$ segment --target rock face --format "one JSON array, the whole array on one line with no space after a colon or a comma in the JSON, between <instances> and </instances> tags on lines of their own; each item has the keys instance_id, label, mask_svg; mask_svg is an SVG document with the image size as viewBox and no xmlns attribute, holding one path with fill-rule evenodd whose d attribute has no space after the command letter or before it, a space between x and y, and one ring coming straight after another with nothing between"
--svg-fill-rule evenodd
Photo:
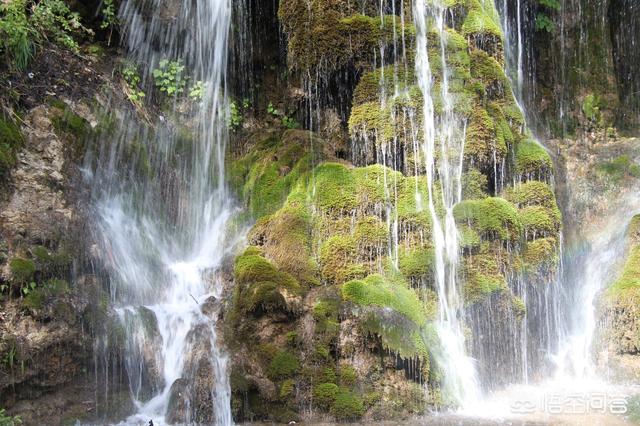
<instances>
[{"instance_id":1,"label":"rock face","mask_svg":"<svg viewBox=\"0 0 640 426\"><path fill-rule=\"evenodd\" d=\"M326 419L336 420L404 418L422 411L425 406L438 407L452 403L441 392L442 376L432 359L437 346L433 322L436 318L435 259L431 217L424 204L428 202L426 173L418 129L423 125L422 97L414 75L415 35L410 4L401 10L383 9L383 17L374 2L363 2L362 8L339 0L324 3L287 0L280 2L279 18L287 35L290 72L312 90L299 90L317 108L315 115L340 121L349 134L342 134L320 117L316 134L269 124L250 134L239 132L230 172L233 183L255 223L248 237L250 246L235 258L235 290L224 318L225 340L232 355L232 406L236 421ZM515 358L516 345L487 347L481 337L494 322L485 317L496 314L495 322L517 323L528 310L512 282L523 276L532 287L552 280L556 266L561 218L550 182L552 162L546 151L527 136L505 72L502 38L495 10L473 1L456 3L447 12L446 33L428 32L429 46L441 46L449 63L454 114L467 124L462 183L463 200L451 212L461 233L462 253L460 271L468 318L479 326L469 332L489 375L495 371L494 384L507 379L517 369L498 364ZM383 69L370 56L382 45L386 51ZM444 114L439 91L434 89L434 108L439 119ZM434 65L434 84L443 84L443 69ZM431 63L440 64L440 50L433 48L428 52ZM500 338L522 341L506 328ZM539 355L538 348L528 347L522 351ZM406 40L394 39L394 34L407 34Z\"/></svg>"},{"instance_id":2,"label":"rock face","mask_svg":"<svg viewBox=\"0 0 640 426\"><path fill-rule=\"evenodd\" d=\"M48 90L35 89L24 97L22 106L29 106L19 125L20 142L15 162L0 185L0 386L0 406L12 414L20 415L24 424L59 424L103 415L106 406L95 398L96 383L91 372L96 347L101 346L93 338L102 333L108 325L104 291L100 280L88 264L90 240L87 230L82 190L78 184L78 167L84 147L82 143L96 121L85 104L96 92L97 73L86 64L80 68L80 59L50 48L47 54L36 57L33 73ZM61 78L77 79L78 89L70 90L64 100L52 98ZM47 71L39 66L53 58L60 60ZM34 83L24 82L19 75L14 82L18 88ZM125 409L131 405L126 399L116 404ZM3 125L10 115L2 114ZM5 106L7 99L1 98L0 102Z\"/></svg>"}]
</instances>

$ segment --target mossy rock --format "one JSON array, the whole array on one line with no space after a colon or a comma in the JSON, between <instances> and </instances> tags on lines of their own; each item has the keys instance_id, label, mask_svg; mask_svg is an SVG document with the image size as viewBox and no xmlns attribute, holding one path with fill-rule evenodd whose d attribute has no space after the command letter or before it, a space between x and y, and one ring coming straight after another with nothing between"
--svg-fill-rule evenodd
<instances>
[{"instance_id":1,"label":"mossy rock","mask_svg":"<svg viewBox=\"0 0 640 426\"><path fill-rule=\"evenodd\" d=\"M486 175L474 168L471 168L462 175L462 189L463 199L482 199L487 197L488 179Z\"/></svg>"},{"instance_id":2,"label":"mossy rock","mask_svg":"<svg viewBox=\"0 0 640 426\"><path fill-rule=\"evenodd\" d=\"M530 239L534 239L540 237L553 237L558 235L561 225L559 211L550 209L543 206L529 206L519 210L519 215L526 237Z\"/></svg>"},{"instance_id":3,"label":"mossy rock","mask_svg":"<svg viewBox=\"0 0 640 426\"><path fill-rule=\"evenodd\" d=\"M464 293L465 303L472 304L483 301L493 293L507 289L507 282L498 265L494 253L490 252L467 257L464 265L466 277L464 287Z\"/></svg>"},{"instance_id":4,"label":"mossy rock","mask_svg":"<svg viewBox=\"0 0 640 426\"><path fill-rule=\"evenodd\" d=\"M320 68L329 73L339 69L349 63L366 64L373 57L374 51L381 45L392 45L395 29L404 26L399 16L372 17L359 14L360 10L356 4L339 0L285 0L280 2L278 15L285 33L288 37L288 62L291 69L307 72ZM412 33L412 25L405 24L405 32Z\"/></svg>"},{"instance_id":5,"label":"mossy rock","mask_svg":"<svg viewBox=\"0 0 640 426\"><path fill-rule=\"evenodd\" d=\"M299 284L290 274L280 271L270 262L259 254L255 248L249 248L241 255L236 258L234 272L236 283L234 299L234 307L235 311L256 312L260 310L269 311L277 310L282 311L289 311L293 308L288 304L288 299L299 295L301 291Z\"/></svg>"},{"instance_id":6,"label":"mossy rock","mask_svg":"<svg viewBox=\"0 0 640 426\"><path fill-rule=\"evenodd\" d=\"M356 197L357 189L354 175L345 165L337 163L324 163L315 168L313 186L314 184L315 196L314 201L317 206L324 211L330 213L339 214L352 211L358 207Z\"/></svg>"},{"instance_id":7,"label":"mossy rock","mask_svg":"<svg viewBox=\"0 0 640 426\"><path fill-rule=\"evenodd\" d=\"M427 316L424 306L415 291L407 287L404 283L387 280L382 275L370 275L366 279L349 281L342 286L342 295L344 300L353 302L358 305L365 306L373 305L385 308L390 308L403 315L418 325L425 325Z\"/></svg>"},{"instance_id":8,"label":"mossy rock","mask_svg":"<svg viewBox=\"0 0 640 426\"><path fill-rule=\"evenodd\" d=\"M293 377L299 370L300 366L300 362L296 356L288 352L283 351L276 354L271 361L267 369L267 373L268 377L274 380L280 380Z\"/></svg>"},{"instance_id":9,"label":"mossy rock","mask_svg":"<svg viewBox=\"0 0 640 426\"><path fill-rule=\"evenodd\" d=\"M34 262L31 260L17 257L12 259L9 263L10 268L13 282L19 284L23 284L28 282L33 279L36 269Z\"/></svg>"},{"instance_id":10,"label":"mossy rock","mask_svg":"<svg viewBox=\"0 0 640 426\"><path fill-rule=\"evenodd\" d=\"M494 162L500 162L507 155L507 147L504 138L499 138L496 129L493 119L484 107L476 106L471 115L467 133L465 148L465 158L473 164L481 169L485 169L493 166Z\"/></svg>"},{"instance_id":11,"label":"mossy rock","mask_svg":"<svg viewBox=\"0 0 640 426\"><path fill-rule=\"evenodd\" d=\"M528 177L539 177L548 175L552 168L552 162L551 158L545 149L541 145L534 141L529 139L521 142L517 145L515 159L516 171L521 175Z\"/></svg>"},{"instance_id":12,"label":"mossy rock","mask_svg":"<svg viewBox=\"0 0 640 426\"><path fill-rule=\"evenodd\" d=\"M334 284L340 284L354 278L365 277L367 268L364 265L356 263L357 253L357 247L355 239L351 236L345 236L337 235L330 238L321 245L320 252L320 264L323 278L326 282Z\"/></svg>"},{"instance_id":13,"label":"mossy rock","mask_svg":"<svg viewBox=\"0 0 640 426\"><path fill-rule=\"evenodd\" d=\"M513 204L502 198L496 197L489 197L482 200L467 200L457 204L454 208L454 215L457 221L462 224L466 224L478 232L483 239L518 240L523 230L522 223L519 216L518 211Z\"/></svg>"},{"instance_id":14,"label":"mossy rock","mask_svg":"<svg viewBox=\"0 0 640 426\"><path fill-rule=\"evenodd\" d=\"M301 141L315 138L309 132L290 130L280 135L270 135L257 144L248 154L232 162L230 168L230 178L233 184L247 204L251 216L256 219L275 213L286 201L295 184L311 170L311 155L305 151L304 145Z\"/></svg>"},{"instance_id":15,"label":"mossy rock","mask_svg":"<svg viewBox=\"0 0 640 426\"><path fill-rule=\"evenodd\" d=\"M398 261L398 267L403 276L410 280L417 280L424 279L432 275L435 256L434 249L430 247L420 248L410 249L402 248L399 250Z\"/></svg>"},{"instance_id":16,"label":"mossy rock","mask_svg":"<svg viewBox=\"0 0 640 426\"><path fill-rule=\"evenodd\" d=\"M535 180L531 180L526 182L518 184L505 190L505 198L513 203L519 208L530 206L541 206L553 209L553 208L557 209L555 195L551 187L546 183Z\"/></svg>"},{"instance_id":17,"label":"mossy rock","mask_svg":"<svg viewBox=\"0 0 640 426\"><path fill-rule=\"evenodd\" d=\"M547 238L541 238L528 242L522 253L522 265L526 273L534 273L545 270L556 266L559 260L558 247L556 238L551 237Z\"/></svg>"}]
</instances>

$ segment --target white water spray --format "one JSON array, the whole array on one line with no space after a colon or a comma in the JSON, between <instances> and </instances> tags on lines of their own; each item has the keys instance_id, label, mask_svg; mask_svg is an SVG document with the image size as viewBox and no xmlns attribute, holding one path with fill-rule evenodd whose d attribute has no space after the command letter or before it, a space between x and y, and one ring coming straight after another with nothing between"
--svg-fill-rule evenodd
<instances>
[{"instance_id":1,"label":"white water spray","mask_svg":"<svg viewBox=\"0 0 640 426\"><path fill-rule=\"evenodd\" d=\"M151 0L146 2L128 1L123 4L120 15L131 60L140 68L148 65L147 92L152 92L151 71L161 60L176 61L188 70L191 83L201 82L204 89L201 101L185 114L186 96L167 99L174 107L174 115L184 114L184 130L178 131L161 116L151 132L141 124L138 115L125 112L117 135L109 135L104 145L111 147L96 164L98 168L92 177L97 218L97 232L102 244L103 261L110 274L112 299L125 333L125 365L137 414L126 420L125 425L153 422L156 426L174 422L232 424L227 359L220 349L215 328L219 309L217 302L222 286L219 269L234 245L226 227L234 210L224 182L227 104L226 95L227 40L231 16L230 0L200 0L169 5L161 0ZM122 153L130 152L133 143L139 143L149 166L142 172L134 170L141 157L126 158ZM194 395L199 373L203 369L212 380L208 396ZM205 398L207 407L195 406L196 398Z\"/></svg>"},{"instance_id":2,"label":"white water spray","mask_svg":"<svg viewBox=\"0 0 640 426\"><path fill-rule=\"evenodd\" d=\"M464 144L464 124L454 115L449 88L449 79L445 54L447 35L444 25L444 5L426 5L424 0L415 0L414 5L414 19L417 34L416 71L419 86L423 95L423 136L422 147L426 168L428 191L428 207L432 221L433 237L435 252L436 286L439 300L439 312L437 331L441 347L436 355L438 364L443 371L445 394L455 403L463 407L478 400L480 394L474 362L466 353L462 317L463 302L460 292L460 283L458 279L459 253L458 232L453 215L453 206L461 200L461 179ZM441 87L444 111L440 122L436 122L432 93L434 89L433 75L429 61L427 34L432 23L440 41L439 49L442 62L443 74ZM444 207L444 219L440 217L436 208L439 203ZM436 151L438 142L440 150L439 159L436 163ZM436 172L440 179L436 187Z\"/></svg>"}]
</instances>

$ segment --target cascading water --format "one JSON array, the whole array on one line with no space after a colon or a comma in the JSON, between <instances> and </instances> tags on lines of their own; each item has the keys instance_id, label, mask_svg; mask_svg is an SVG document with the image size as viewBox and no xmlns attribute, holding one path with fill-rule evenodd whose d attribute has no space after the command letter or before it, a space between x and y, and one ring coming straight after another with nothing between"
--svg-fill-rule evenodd
<instances>
[{"instance_id":1,"label":"cascading water","mask_svg":"<svg viewBox=\"0 0 640 426\"><path fill-rule=\"evenodd\" d=\"M458 276L459 255L458 232L453 215L453 206L462 199L461 181L464 141L464 125L455 115L449 92L445 46L447 35L444 25L444 5L428 5L422 0L416 0L413 6L416 35L416 73L419 86L423 96L423 128L422 153L424 157L427 178L428 206L432 222L432 229L435 252L436 287L438 294L439 306L437 328L440 345L436 357L443 374L446 394L456 403L463 406L476 402L480 395L473 361L466 353L462 317L463 303ZM441 88L444 110L440 120L436 120L432 95L434 89L433 78L428 53L428 33L431 29L430 24L437 33L440 43L439 49L443 71ZM445 214L443 220L435 207L441 202ZM441 150L437 156L438 143ZM436 187L436 173L439 179Z\"/></svg>"},{"instance_id":2,"label":"cascading water","mask_svg":"<svg viewBox=\"0 0 640 426\"><path fill-rule=\"evenodd\" d=\"M152 421L157 425L169 422L231 424L230 393L225 355L220 350L215 327L219 308L216 302L223 284L218 269L233 243L227 232L227 223L234 210L224 182L227 104L226 95L227 41L231 17L230 0L200 0L196 2L151 1L126 1L120 12L129 59L137 68L150 70L141 76L147 93L151 93L153 70L168 63L185 69L172 77L178 91L164 100L170 121L161 115L151 131L142 118L147 114L125 111L118 112L115 132L102 136L95 151L88 154L88 164L95 160L95 170L87 174L92 186L97 219L95 226L104 263L109 273L112 302L121 321L124 337L125 367L131 392L137 411L126 424ZM201 100L195 101L187 98L187 87L180 86L188 74L190 87L201 88Z\"/></svg>"}]
</instances>

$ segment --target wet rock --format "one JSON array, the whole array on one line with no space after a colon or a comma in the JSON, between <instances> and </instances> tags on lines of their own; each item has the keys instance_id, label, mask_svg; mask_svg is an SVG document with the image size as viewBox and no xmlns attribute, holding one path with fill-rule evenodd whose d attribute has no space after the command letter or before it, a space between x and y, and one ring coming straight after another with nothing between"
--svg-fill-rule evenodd
<instances>
[{"instance_id":1,"label":"wet rock","mask_svg":"<svg viewBox=\"0 0 640 426\"><path fill-rule=\"evenodd\" d=\"M177 379L172 385L170 391L170 397L166 417L167 423L171 424L182 423L186 423L189 418L189 402L191 398L187 379Z\"/></svg>"},{"instance_id":2,"label":"wet rock","mask_svg":"<svg viewBox=\"0 0 640 426\"><path fill-rule=\"evenodd\" d=\"M160 390L164 387L163 368L163 362L158 348L162 346L162 338L159 331L156 317L153 311L145 307L140 307L133 311L126 311L124 315L124 327L128 330L126 334L128 350L127 368L134 394L139 401L147 401Z\"/></svg>"}]
</instances>

